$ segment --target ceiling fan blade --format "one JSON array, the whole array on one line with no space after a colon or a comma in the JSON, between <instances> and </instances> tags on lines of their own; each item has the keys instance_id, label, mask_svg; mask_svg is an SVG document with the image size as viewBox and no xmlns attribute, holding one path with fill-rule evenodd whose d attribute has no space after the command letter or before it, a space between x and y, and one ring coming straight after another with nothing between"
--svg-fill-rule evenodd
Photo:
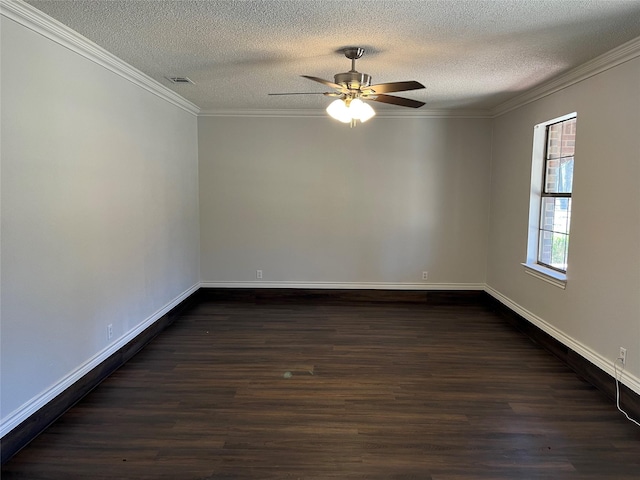
<instances>
[{"instance_id":1,"label":"ceiling fan blade","mask_svg":"<svg viewBox=\"0 0 640 480\"><path fill-rule=\"evenodd\" d=\"M373 93L377 94L420 89L426 88L422 84L416 81L404 81L402 82L392 82L373 85L366 87L361 90L365 93Z\"/></svg>"},{"instance_id":2,"label":"ceiling fan blade","mask_svg":"<svg viewBox=\"0 0 640 480\"><path fill-rule=\"evenodd\" d=\"M341 91L344 89L341 85L316 77L304 75L301 75L302 77L325 85L331 88L333 88Z\"/></svg>"},{"instance_id":3,"label":"ceiling fan blade","mask_svg":"<svg viewBox=\"0 0 640 480\"><path fill-rule=\"evenodd\" d=\"M331 95L334 93L326 92L289 92L285 93L268 93L269 96L274 96L293 95Z\"/></svg>"},{"instance_id":4,"label":"ceiling fan blade","mask_svg":"<svg viewBox=\"0 0 640 480\"><path fill-rule=\"evenodd\" d=\"M341 97L342 94L338 92L289 92L285 93L268 93L269 96L280 96L301 95L322 95L332 97Z\"/></svg>"},{"instance_id":5,"label":"ceiling fan blade","mask_svg":"<svg viewBox=\"0 0 640 480\"><path fill-rule=\"evenodd\" d=\"M426 104L425 102L399 97L388 95L380 94L376 94L375 97L370 98L367 96L362 97L365 99L378 102L408 107L414 108L418 108Z\"/></svg>"}]
</instances>

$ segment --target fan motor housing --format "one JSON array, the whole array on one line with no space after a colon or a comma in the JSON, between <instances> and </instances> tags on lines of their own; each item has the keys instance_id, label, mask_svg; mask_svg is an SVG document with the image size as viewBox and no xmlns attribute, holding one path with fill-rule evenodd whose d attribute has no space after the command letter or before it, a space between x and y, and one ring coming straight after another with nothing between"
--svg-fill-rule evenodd
<instances>
[{"instance_id":1,"label":"fan motor housing","mask_svg":"<svg viewBox=\"0 0 640 480\"><path fill-rule=\"evenodd\" d=\"M367 74L354 71L339 73L334 75L335 83L337 84L346 86L349 89L359 89L362 87L368 87L371 83L371 76Z\"/></svg>"}]
</instances>

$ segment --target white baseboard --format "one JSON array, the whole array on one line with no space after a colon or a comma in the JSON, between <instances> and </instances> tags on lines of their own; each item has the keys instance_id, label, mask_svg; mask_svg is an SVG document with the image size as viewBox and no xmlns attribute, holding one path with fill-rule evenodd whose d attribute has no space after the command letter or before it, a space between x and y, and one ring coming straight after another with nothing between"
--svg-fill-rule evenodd
<instances>
[{"instance_id":1,"label":"white baseboard","mask_svg":"<svg viewBox=\"0 0 640 480\"><path fill-rule=\"evenodd\" d=\"M131 330L68 374L61 380L48 389L31 399L2 419L0 423L0 438L4 436L79 380L119 350L167 313L200 288L200 283L194 285L161 308Z\"/></svg>"},{"instance_id":2,"label":"white baseboard","mask_svg":"<svg viewBox=\"0 0 640 480\"><path fill-rule=\"evenodd\" d=\"M445 290L476 290L480 291L484 290L485 285L482 283L394 283L372 282L298 282L276 281L259 281L235 282L202 282L200 287L207 288L266 288L301 289L351 289L374 290Z\"/></svg>"},{"instance_id":3,"label":"white baseboard","mask_svg":"<svg viewBox=\"0 0 640 480\"><path fill-rule=\"evenodd\" d=\"M548 334L580 355L599 368L613 377L615 377L615 372L612 360L606 358L600 354L586 346L550 324L538 316L519 305L490 286L485 284L485 291L494 298ZM618 377L621 383L625 385L637 394L640 394L640 379L626 371L621 371L618 368Z\"/></svg>"}]
</instances>

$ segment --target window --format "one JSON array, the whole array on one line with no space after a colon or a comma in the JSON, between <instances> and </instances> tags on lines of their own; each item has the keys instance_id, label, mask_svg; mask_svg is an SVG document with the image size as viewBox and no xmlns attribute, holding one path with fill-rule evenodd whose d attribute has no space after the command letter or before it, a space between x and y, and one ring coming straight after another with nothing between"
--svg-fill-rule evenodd
<instances>
[{"instance_id":1,"label":"window","mask_svg":"<svg viewBox=\"0 0 640 480\"><path fill-rule=\"evenodd\" d=\"M576 133L576 113L568 115L537 125L534 130L534 136L529 223L529 234L526 266L529 273L564 288L567 269L572 199L574 158Z\"/></svg>"}]
</instances>

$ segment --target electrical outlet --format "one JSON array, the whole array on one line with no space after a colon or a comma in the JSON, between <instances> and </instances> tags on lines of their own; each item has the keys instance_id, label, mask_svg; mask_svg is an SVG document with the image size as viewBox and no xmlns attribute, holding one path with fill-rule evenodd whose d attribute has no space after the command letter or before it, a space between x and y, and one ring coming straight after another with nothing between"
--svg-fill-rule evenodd
<instances>
[{"instance_id":1,"label":"electrical outlet","mask_svg":"<svg viewBox=\"0 0 640 480\"><path fill-rule=\"evenodd\" d=\"M113 335L113 325L111 324L110 323L107 327L107 334L108 340L112 339Z\"/></svg>"},{"instance_id":2,"label":"electrical outlet","mask_svg":"<svg viewBox=\"0 0 640 480\"><path fill-rule=\"evenodd\" d=\"M619 352L618 358L623 366L624 365L626 364L626 352L627 354L626 348L620 347Z\"/></svg>"},{"instance_id":3,"label":"electrical outlet","mask_svg":"<svg viewBox=\"0 0 640 480\"><path fill-rule=\"evenodd\" d=\"M423 271L422 274L422 280L428 280L428 273L427 271Z\"/></svg>"},{"instance_id":4,"label":"electrical outlet","mask_svg":"<svg viewBox=\"0 0 640 480\"><path fill-rule=\"evenodd\" d=\"M256 278L258 279L262 279L263 277L263 271L261 270L256 270Z\"/></svg>"}]
</instances>

